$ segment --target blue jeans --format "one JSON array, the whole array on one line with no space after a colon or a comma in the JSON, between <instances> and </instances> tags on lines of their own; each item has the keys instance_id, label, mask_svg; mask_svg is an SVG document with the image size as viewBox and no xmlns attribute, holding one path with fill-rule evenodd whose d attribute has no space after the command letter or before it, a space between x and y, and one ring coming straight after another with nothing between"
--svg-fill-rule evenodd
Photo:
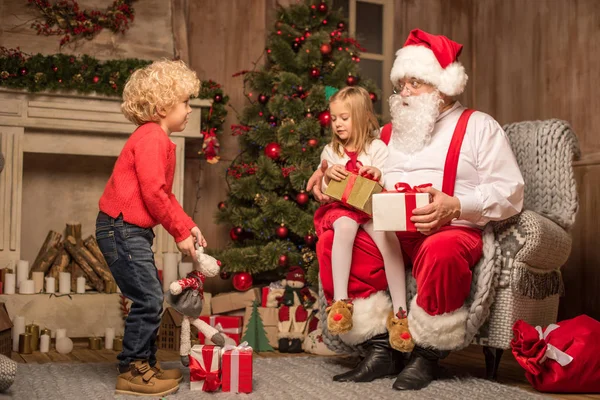
<instances>
[{"instance_id":1,"label":"blue jeans","mask_svg":"<svg viewBox=\"0 0 600 400\"><path fill-rule=\"evenodd\" d=\"M98 244L109 266L113 276L123 295L132 301L131 307L125 323L122 352L118 355L119 365L121 369L128 367L133 360L147 360L152 367L156 362L156 340L161 320L163 300L163 293L151 247L154 239L154 234L151 228L143 228L123 221L122 214L117 218L113 218L100 211L96 221L96 236Z\"/></svg>"}]
</instances>

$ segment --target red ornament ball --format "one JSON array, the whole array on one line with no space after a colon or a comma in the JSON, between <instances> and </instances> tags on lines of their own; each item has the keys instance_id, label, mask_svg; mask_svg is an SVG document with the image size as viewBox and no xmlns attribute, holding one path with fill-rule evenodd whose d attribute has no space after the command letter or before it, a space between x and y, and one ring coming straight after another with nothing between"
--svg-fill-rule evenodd
<instances>
[{"instance_id":1,"label":"red ornament ball","mask_svg":"<svg viewBox=\"0 0 600 400\"><path fill-rule=\"evenodd\" d=\"M280 255L278 261L278 265L281 267L285 267L288 263L288 259L287 255Z\"/></svg>"},{"instance_id":2,"label":"red ornament ball","mask_svg":"<svg viewBox=\"0 0 600 400\"><path fill-rule=\"evenodd\" d=\"M219 275L221 279L226 280L230 278L231 276L231 275L228 271L222 270Z\"/></svg>"},{"instance_id":3,"label":"red ornament ball","mask_svg":"<svg viewBox=\"0 0 600 400\"><path fill-rule=\"evenodd\" d=\"M371 92L370 91L369 95L372 102L375 103L378 99L376 94Z\"/></svg>"},{"instance_id":4,"label":"red ornament ball","mask_svg":"<svg viewBox=\"0 0 600 400\"><path fill-rule=\"evenodd\" d=\"M318 144L318 140L316 139L309 139L307 143L310 147L316 147Z\"/></svg>"},{"instance_id":5,"label":"red ornament ball","mask_svg":"<svg viewBox=\"0 0 600 400\"><path fill-rule=\"evenodd\" d=\"M222 211L224 211L227 207L225 202L223 201L222 201L218 203L218 209Z\"/></svg>"},{"instance_id":6,"label":"red ornament ball","mask_svg":"<svg viewBox=\"0 0 600 400\"><path fill-rule=\"evenodd\" d=\"M214 102L217 103L221 103L223 100L223 96L220 94L215 94L215 96L213 98Z\"/></svg>"},{"instance_id":7,"label":"red ornament ball","mask_svg":"<svg viewBox=\"0 0 600 400\"><path fill-rule=\"evenodd\" d=\"M100 78L98 76L94 76L92 80L93 80L93 84L94 82L95 84L99 82Z\"/></svg>"},{"instance_id":8,"label":"red ornament ball","mask_svg":"<svg viewBox=\"0 0 600 400\"><path fill-rule=\"evenodd\" d=\"M344 22L339 22L337 26L338 29L340 30L344 30L346 27Z\"/></svg>"},{"instance_id":9,"label":"red ornament ball","mask_svg":"<svg viewBox=\"0 0 600 400\"><path fill-rule=\"evenodd\" d=\"M28 74L28 69L24 67L19 69L19 74L22 76L24 76Z\"/></svg>"},{"instance_id":10,"label":"red ornament ball","mask_svg":"<svg viewBox=\"0 0 600 400\"><path fill-rule=\"evenodd\" d=\"M316 79L320 77L320 70L317 68L314 67L310 69L310 76L315 79Z\"/></svg>"},{"instance_id":11,"label":"red ornament ball","mask_svg":"<svg viewBox=\"0 0 600 400\"><path fill-rule=\"evenodd\" d=\"M308 110L305 114L305 117L308 118L312 118L313 116L313 114L309 111Z\"/></svg>"},{"instance_id":12,"label":"red ornament ball","mask_svg":"<svg viewBox=\"0 0 600 400\"><path fill-rule=\"evenodd\" d=\"M358 80L358 78L354 76L350 75L346 80L347 85L349 86L353 86L357 84Z\"/></svg>"},{"instance_id":13,"label":"red ornament ball","mask_svg":"<svg viewBox=\"0 0 600 400\"><path fill-rule=\"evenodd\" d=\"M316 242L317 239L315 235L309 234L307 234L304 238L305 243L309 246L313 246Z\"/></svg>"},{"instance_id":14,"label":"red ornament ball","mask_svg":"<svg viewBox=\"0 0 600 400\"><path fill-rule=\"evenodd\" d=\"M272 125L277 123L277 119L274 115L270 115L267 119L270 124L272 124Z\"/></svg>"},{"instance_id":15,"label":"red ornament ball","mask_svg":"<svg viewBox=\"0 0 600 400\"><path fill-rule=\"evenodd\" d=\"M276 229L276 234L279 238L283 239L287 238L288 234L289 233L288 228L283 225L282 225Z\"/></svg>"},{"instance_id":16,"label":"red ornament ball","mask_svg":"<svg viewBox=\"0 0 600 400\"><path fill-rule=\"evenodd\" d=\"M236 233L236 229L235 227L231 229L229 233L230 237L233 241L236 241L240 239L239 235Z\"/></svg>"},{"instance_id":17,"label":"red ornament ball","mask_svg":"<svg viewBox=\"0 0 600 400\"><path fill-rule=\"evenodd\" d=\"M267 96L263 94L262 94L258 96L258 101L262 104L264 105L265 104L269 101L269 96Z\"/></svg>"},{"instance_id":18,"label":"red ornament ball","mask_svg":"<svg viewBox=\"0 0 600 400\"><path fill-rule=\"evenodd\" d=\"M234 230L235 230L235 234L239 237L244 233L243 228L239 227L235 227Z\"/></svg>"},{"instance_id":19,"label":"red ornament ball","mask_svg":"<svg viewBox=\"0 0 600 400\"><path fill-rule=\"evenodd\" d=\"M281 153L281 146L277 143L273 142L268 144L267 145L264 150L264 154L269 158L273 160L276 160L280 157Z\"/></svg>"},{"instance_id":20,"label":"red ornament ball","mask_svg":"<svg viewBox=\"0 0 600 400\"><path fill-rule=\"evenodd\" d=\"M283 198L284 200L288 201L289 200L289 196L288 195L284 195Z\"/></svg>"},{"instance_id":21,"label":"red ornament ball","mask_svg":"<svg viewBox=\"0 0 600 400\"><path fill-rule=\"evenodd\" d=\"M319 12L325 14L326 12L327 14L328 8L326 3L322 2L317 7L317 9Z\"/></svg>"},{"instance_id":22,"label":"red ornament ball","mask_svg":"<svg viewBox=\"0 0 600 400\"><path fill-rule=\"evenodd\" d=\"M329 111L328 110L324 110L326 111L321 112L318 117L320 125L323 127L327 127L330 124L331 120L331 116Z\"/></svg>"},{"instance_id":23,"label":"red ornament ball","mask_svg":"<svg viewBox=\"0 0 600 400\"><path fill-rule=\"evenodd\" d=\"M326 55L330 54L332 50L331 44L325 43L321 45L320 50L321 54Z\"/></svg>"},{"instance_id":24,"label":"red ornament ball","mask_svg":"<svg viewBox=\"0 0 600 400\"><path fill-rule=\"evenodd\" d=\"M249 290L252 286L253 282L252 275L247 272L238 272L233 275L233 285L236 290L241 291L245 291Z\"/></svg>"},{"instance_id":25,"label":"red ornament ball","mask_svg":"<svg viewBox=\"0 0 600 400\"><path fill-rule=\"evenodd\" d=\"M301 205L304 205L308 203L309 199L309 197L307 193L303 191L301 191L301 192L297 194L296 199L297 203Z\"/></svg>"},{"instance_id":26,"label":"red ornament ball","mask_svg":"<svg viewBox=\"0 0 600 400\"><path fill-rule=\"evenodd\" d=\"M53 71L53 72L57 72L58 71L58 67L54 65L51 66L51 67Z\"/></svg>"},{"instance_id":27,"label":"red ornament ball","mask_svg":"<svg viewBox=\"0 0 600 400\"><path fill-rule=\"evenodd\" d=\"M301 46L299 42L294 41L291 46L293 51L297 53L300 49Z\"/></svg>"}]
</instances>

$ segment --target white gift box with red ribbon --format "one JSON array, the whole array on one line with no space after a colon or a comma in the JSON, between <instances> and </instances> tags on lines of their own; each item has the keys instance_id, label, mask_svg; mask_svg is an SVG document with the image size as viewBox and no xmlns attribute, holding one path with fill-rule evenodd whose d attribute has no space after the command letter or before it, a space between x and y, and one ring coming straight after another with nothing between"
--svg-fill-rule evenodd
<instances>
[{"instance_id":1,"label":"white gift box with red ribbon","mask_svg":"<svg viewBox=\"0 0 600 400\"><path fill-rule=\"evenodd\" d=\"M372 201L373 205L373 226L375 231L418 231L411 219L413 210L417 208L423 207L430 203L430 193L419 193L417 189L430 186L432 184L427 184L416 186L412 189L408 184L400 182L395 185L396 191L387 191L373 195Z\"/></svg>"},{"instance_id":2,"label":"white gift box with red ribbon","mask_svg":"<svg viewBox=\"0 0 600 400\"><path fill-rule=\"evenodd\" d=\"M208 392L216 391L220 388L221 382L220 378L221 362L221 348L217 346L205 345L196 345L191 348L189 358L190 380L190 390L200 390Z\"/></svg>"}]
</instances>

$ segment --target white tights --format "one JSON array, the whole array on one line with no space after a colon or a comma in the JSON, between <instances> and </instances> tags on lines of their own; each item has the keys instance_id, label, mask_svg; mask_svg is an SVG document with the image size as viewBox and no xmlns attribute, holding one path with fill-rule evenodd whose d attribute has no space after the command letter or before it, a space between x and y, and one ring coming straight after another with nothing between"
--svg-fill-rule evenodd
<instances>
[{"instance_id":1,"label":"white tights","mask_svg":"<svg viewBox=\"0 0 600 400\"><path fill-rule=\"evenodd\" d=\"M394 314L402 307L407 312L406 297L405 269L400 244L394 232L374 231L372 220L362 226L365 231L372 238L382 255L384 262L386 277L392 299ZM352 249L359 226L357 222L348 217L341 217L333 223L334 235L332 250L332 269L334 292L334 300L348 299L348 285L352 255Z\"/></svg>"}]
</instances>

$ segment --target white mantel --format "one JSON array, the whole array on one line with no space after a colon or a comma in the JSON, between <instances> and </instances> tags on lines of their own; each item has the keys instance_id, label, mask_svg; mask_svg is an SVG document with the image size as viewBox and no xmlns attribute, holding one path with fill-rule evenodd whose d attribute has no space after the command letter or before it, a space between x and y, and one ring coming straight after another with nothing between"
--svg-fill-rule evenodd
<instances>
[{"instance_id":1,"label":"white mantel","mask_svg":"<svg viewBox=\"0 0 600 400\"><path fill-rule=\"evenodd\" d=\"M126 140L136 127L122 115L120 108L121 99L117 97L56 93L34 93L0 88L0 150L5 154L6 164L4 170L0 174L0 269L20 259L22 185L23 187L23 154L28 152L98 156L118 156ZM171 134L171 138L177 146L177 161L173 191L180 202L183 198L185 138L198 138L201 130L200 119L202 107L210 107L212 101L195 99L190 104L193 110L185 131ZM176 252L176 246L169 234L161 227L157 227L154 248L158 263L162 263L162 254L166 252Z\"/></svg>"}]
</instances>

